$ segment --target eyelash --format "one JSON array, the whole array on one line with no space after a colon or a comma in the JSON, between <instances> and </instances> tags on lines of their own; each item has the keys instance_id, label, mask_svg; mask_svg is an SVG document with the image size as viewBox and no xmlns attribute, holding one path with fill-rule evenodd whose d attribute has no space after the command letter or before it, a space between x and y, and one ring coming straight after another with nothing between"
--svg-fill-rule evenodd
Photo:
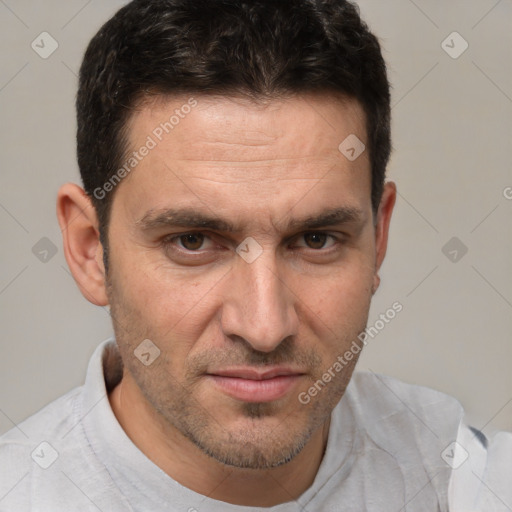
<instances>
[{"instance_id":1,"label":"eyelash","mask_svg":"<svg viewBox=\"0 0 512 512\"><path fill-rule=\"evenodd\" d=\"M198 231L189 231L191 232L186 232L176 235L170 235L162 239L162 244L166 249L171 247L173 251L188 255L192 255L196 254L199 255L204 254L205 250L190 250L179 246L174 242L187 235L204 235L205 239L213 240L206 233ZM343 243L343 240L333 234L323 231L307 231L295 237L295 239L309 235L325 235L333 240L333 244L326 248L315 249L308 247L302 247L303 249L307 249L317 253L326 253L331 251Z\"/></svg>"}]
</instances>

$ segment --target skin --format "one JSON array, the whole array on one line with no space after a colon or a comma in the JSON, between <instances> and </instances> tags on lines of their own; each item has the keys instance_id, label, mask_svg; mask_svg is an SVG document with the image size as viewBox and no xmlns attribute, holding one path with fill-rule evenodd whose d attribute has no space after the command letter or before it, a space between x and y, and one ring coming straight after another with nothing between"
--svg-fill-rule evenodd
<instances>
[{"instance_id":1,"label":"skin","mask_svg":"<svg viewBox=\"0 0 512 512\"><path fill-rule=\"evenodd\" d=\"M306 405L297 400L346 351L366 325L371 298L380 284L378 273L386 252L389 224L396 196L395 184L387 182L377 215L372 213L370 164L367 150L351 163L337 148L350 133L366 141L365 117L358 102L336 96L311 94L257 104L241 98L194 96L199 104L159 143L116 188L109 227L109 273L106 277L95 211L81 187L68 183L59 190L57 210L68 264L84 296L96 305L110 305L116 337L124 367L123 379L108 396L115 416L135 445L172 478L198 493L238 505L268 507L298 498L313 483L326 446L331 412L342 396L353 372L357 356ZM266 402L250 402L231 397L206 374L237 365L260 369L283 364L300 373L284 397ZM188 101L188 97L159 98L140 104L129 121L130 148L138 149L157 126ZM234 224L235 231L204 229L194 238L181 236L199 230L194 226L179 227L150 221L168 208L193 210ZM307 230L301 222L290 227L290 223L321 214L330 208L350 208L356 218ZM160 356L147 367L133 353L144 339L149 339L160 349ZM235 250L249 236L264 250L251 264L242 258Z\"/></svg>"}]
</instances>

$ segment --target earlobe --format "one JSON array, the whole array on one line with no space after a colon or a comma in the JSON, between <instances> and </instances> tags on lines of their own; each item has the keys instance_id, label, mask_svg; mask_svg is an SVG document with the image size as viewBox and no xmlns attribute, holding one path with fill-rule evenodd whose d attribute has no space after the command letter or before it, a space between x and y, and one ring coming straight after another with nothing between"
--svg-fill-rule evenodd
<instances>
[{"instance_id":1,"label":"earlobe","mask_svg":"<svg viewBox=\"0 0 512 512\"><path fill-rule=\"evenodd\" d=\"M63 249L70 270L77 284L85 298L92 303L99 306L104 306L108 304L102 254L102 248L99 238L98 222L95 209L90 199L82 188L69 182L59 189L57 200L57 217L63 237Z\"/></svg>"},{"instance_id":2,"label":"earlobe","mask_svg":"<svg viewBox=\"0 0 512 512\"><path fill-rule=\"evenodd\" d=\"M372 294L374 294L380 285L380 277L378 273L386 254L388 241L389 229L392 214L396 200L396 186L394 182L388 182L384 185L384 189L378 211L375 232L376 261L374 279Z\"/></svg>"},{"instance_id":3,"label":"earlobe","mask_svg":"<svg viewBox=\"0 0 512 512\"><path fill-rule=\"evenodd\" d=\"M374 295L379 287L380 285L380 277L378 273L378 271L376 271L373 277L372 295Z\"/></svg>"}]
</instances>

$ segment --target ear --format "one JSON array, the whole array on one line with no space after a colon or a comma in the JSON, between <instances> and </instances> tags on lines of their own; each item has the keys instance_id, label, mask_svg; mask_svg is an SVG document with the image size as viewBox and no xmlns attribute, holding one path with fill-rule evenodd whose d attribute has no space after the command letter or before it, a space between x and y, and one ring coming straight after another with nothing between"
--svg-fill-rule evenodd
<instances>
[{"instance_id":1,"label":"ear","mask_svg":"<svg viewBox=\"0 0 512 512\"><path fill-rule=\"evenodd\" d=\"M387 251L387 246L390 222L393 210L396 200L396 185L392 182L387 182L384 186L383 194L379 205L375 229L376 255L376 261L373 288L372 292L374 295L380 284L380 277L378 273Z\"/></svg>"},{"instance_id":2,"label":"ear","mask_svg":"<svg viewBox=\"0 0 512 512\"><path fill-rule=\"evenodd\" d=\"M105 280L105 271L103 263L103 250L99 237L98 221L95 208L83 189L77 185L69 183L62 186L59 190L57 200L57 215L63 238L64 253L71 272L81 292L88 301L99 306L104 306L108 304Z\"/></svg>"}]
</instances>

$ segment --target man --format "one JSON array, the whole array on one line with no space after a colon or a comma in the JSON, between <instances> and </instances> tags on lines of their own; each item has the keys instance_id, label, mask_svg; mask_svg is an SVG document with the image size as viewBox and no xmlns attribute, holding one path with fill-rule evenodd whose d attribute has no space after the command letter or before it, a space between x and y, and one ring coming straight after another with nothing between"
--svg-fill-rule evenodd
<instances>
[{"instance_id":1,"label":"man","mask_svg":"<svg viewBox=\"0 0 512 512\"><path fill-rule=\"evenodd\" d=\"M389 86L379 45L350 2L339 0L226 1L136 0L120 10L92 39L82 64L77 102L79 164L84 186L65 184L59 191L57 208L67 262L83 295L96 306L110 306L115 338L101 344L91 359L85 385L60 398L4 436L0 444L0 510L258 511L265 507L277 511L506 510L506 464L496 462L495 452L509 448L510 437L504 434L490 445L481 433L466 426L460 404L446 395L373 374L351 376L364 343L371 297L378 288L397 187L384 179L390 148ZM398 315L402 306L395 302L389 310Z\"/></svg>"}]
</instances>

